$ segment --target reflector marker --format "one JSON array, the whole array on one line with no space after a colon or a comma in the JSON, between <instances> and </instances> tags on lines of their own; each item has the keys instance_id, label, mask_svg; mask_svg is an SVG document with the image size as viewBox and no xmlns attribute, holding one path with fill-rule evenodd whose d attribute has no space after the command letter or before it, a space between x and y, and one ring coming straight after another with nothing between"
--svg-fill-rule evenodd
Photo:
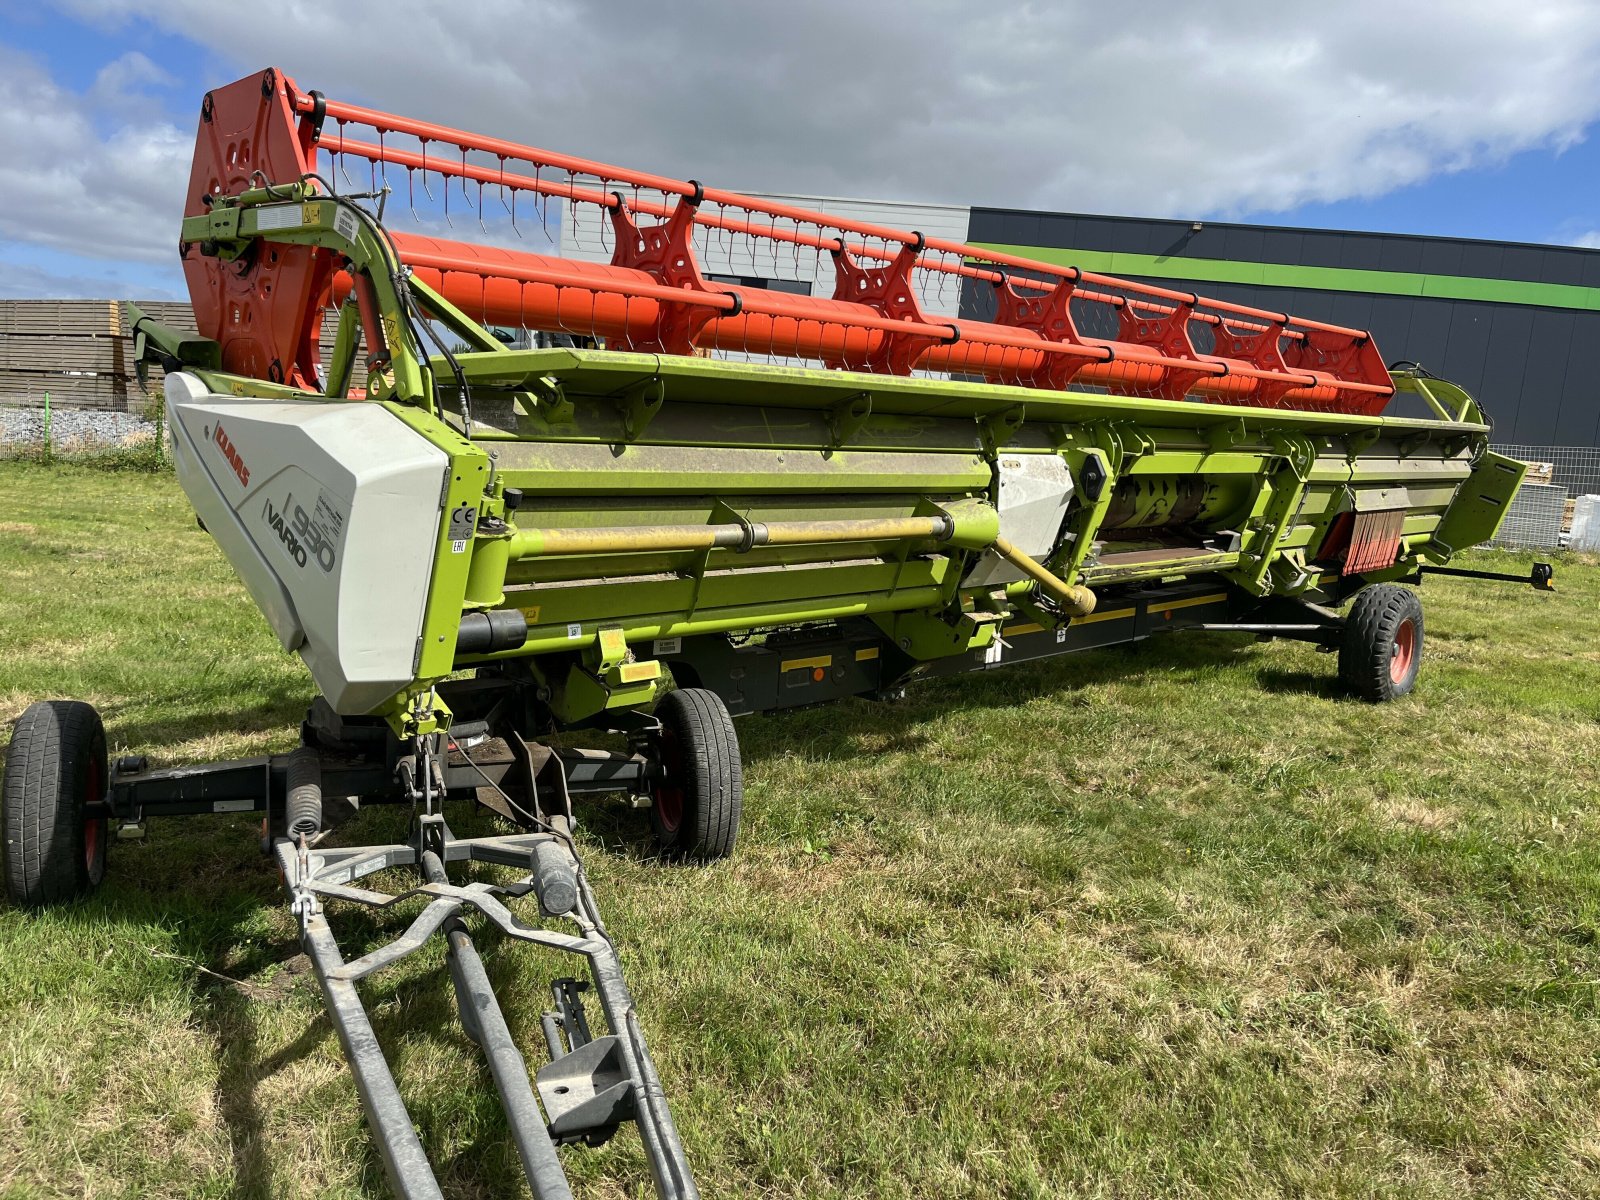
<instances>
[{"instance_id":1,"label":"reflector marker","mask_svg":"<svg viewBox=\"0 0 1600 1200\"><path fill-rule=\"evenodd\" d=\"M809 658L786 660L781 663L780 672L786 673L792 670L810 668L828 668L832 666L833 660L832 655L823 655Z\"/></svg>"}]
</instances>

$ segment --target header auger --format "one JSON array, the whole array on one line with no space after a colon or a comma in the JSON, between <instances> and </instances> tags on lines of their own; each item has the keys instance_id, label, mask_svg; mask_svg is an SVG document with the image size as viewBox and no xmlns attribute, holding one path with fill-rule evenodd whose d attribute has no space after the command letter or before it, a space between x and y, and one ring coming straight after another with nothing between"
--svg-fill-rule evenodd
<instances>
[{"instance_id":1,"label":"header auger","mask_svg":"<svg viewBox=\"0 0 1600 1200\"><path fill-rule=\"evenodd\" d=\"M576 802L618 792L645 809L661 855L711 861L734 850L743 800L735 714L897 694L911 682L1202 628L1308 640L1338 654L1341 677L1357 696L1381 702L1410 691L1422 660L1422 607L1404 582L1495 533L1524 468L1488 450L1488 425L1470 396L1417 370L1390 375L1367 333L1043 263L415 121L328 98L270 69L205 96L180 243L200 337L133 315L141 352L163 369L178 480L286 649L301 654L318 689L292 755L167 770L107 758L98 716L76 701L36 704L20 720L4 785L6 827L37 832L12 844L6 882L13 901L51 903L99 882L109 821L135 834L150 815L259 810L396 1193L440 1194L356 986L443 933L465 1029L484 1051L535 1196L569 1196L556 1148L636 1126L661 1196L697 1195L614 950L576 855ZM476 929L583 957L591 980L555 979L541 1033L550 1061L530 1072L478 960ZM406 841L352 849L327 848L324 795L411 806ZM609 264L441 237L438 225L486 236L550 235L551 207L608 238ZM347 961L329 921L343 905L384 909L420 903L405 934ZM736 282L809 254L834 276L832 296L803 295ZM458 839L445 815L463 801L491 808L514 833ZM568 730L602 731L625 749L600 752L541 740ZM1413 393L1428 417L1382 415L1397 389ZM940 287L959 288L964 316L929 311ZM326 313L339 322L330 359L318 352ZM480 863L472 882L451 882L450 864ZM409 882L389 891L367 885L398 869ZM421 231L392 229L403 200ZM585 994L606 1019L592 1031Z\"/></svg>"}]
</instances>

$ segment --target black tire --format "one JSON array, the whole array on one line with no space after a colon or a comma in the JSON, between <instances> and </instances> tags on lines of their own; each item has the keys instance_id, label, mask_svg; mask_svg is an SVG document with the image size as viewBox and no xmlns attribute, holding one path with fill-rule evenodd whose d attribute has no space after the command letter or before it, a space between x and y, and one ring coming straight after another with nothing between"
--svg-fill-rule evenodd
<instances>
[{"instance_id":1,"label":"black tire","mask_svg":"<svg viewBox=\"0 0 1600 1200\"><path fill-rule=\"evenodd\" d=\"M102 722L93 706L79 701L54 700L32 704L15 723L6 762L5 782L0 790L0 833L4 837L3 871L5 894L13 905L36 907L64 902L92 891L104 878L108 829L106 817L86 820L85 805L103 800L109 779L105 733Z\"/></svg>"},{"instance_id":2,"label":"black tire","mask_svg":"<svg viewBox=\"0 0 1600 1200\"><path fill-rule=\"evenodd\" d=\"M666 776L653 793L651 827L664 857L708 862L729 856L735 847L742 808L742 770L737 736L727 707L717 694L705 689L688 688L671 691L657 705L655 712L662 725L662 758Z\"/></svg>"},{"instance_id":3,"label":"black tire","mask_svg":"<svg viewBox=\"0 0 1600 1200\"><path fill-rule=\"evenodd\" d=\"M1409 693L1416 682L1423 654L1423 610L1420 600L1412 590L1393 584L1378 584L1358 594L1345 620L1339 655L1340 680L1358 697L1373 703L1387 702Z\"/></svg>"}]
</instances>

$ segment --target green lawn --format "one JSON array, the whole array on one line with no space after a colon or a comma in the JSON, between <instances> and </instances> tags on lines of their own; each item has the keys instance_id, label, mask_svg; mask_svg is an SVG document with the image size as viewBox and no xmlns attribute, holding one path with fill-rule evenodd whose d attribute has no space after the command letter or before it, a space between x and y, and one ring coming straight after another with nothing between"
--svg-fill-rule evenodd
<instances>
[{"instance_id":1,"label":"green lawn","mask_svg":"<svg viewBox=\"0 0 1600 1200\"><path fill-rule=\"evenodd\" d=\"M1407 1197L1600 1196L1600 565L1565 562L1556 595L1462 580L1427 583L1428 661L1412 698L1376 709L1340 697L1329 660L1309 647L1203 634L921 686L895 707L858 703L740 722L749 783L744 838L735 861L704 871L647 862L642 813L610 808L590 815L587 858L702 1188L708 1197ZM368 1197L386 1194L353 1089L250 818L156 822L146 842L114 846L106 886L91 901L39 916L0 910L0 1196ZM0 720L42 697L79 696L99 705L118 749L173 763L290 748L311 687L300 663L283 655L168 475L0 462ZM515 1168L488 1081L456 1023L441 947L369 985L367 995L450 1196L508 1197ZM565 1152L584 1197L642 1195L643 1163L627 1130L605 1149ZM532 951L491 946L486 955L531 1046L553 964ZM344 839L398 836L405 814L373 809L344 826ZM1483 554L1470 561L1521 570L1527 559Z\"/></svg>"}]
</instances>

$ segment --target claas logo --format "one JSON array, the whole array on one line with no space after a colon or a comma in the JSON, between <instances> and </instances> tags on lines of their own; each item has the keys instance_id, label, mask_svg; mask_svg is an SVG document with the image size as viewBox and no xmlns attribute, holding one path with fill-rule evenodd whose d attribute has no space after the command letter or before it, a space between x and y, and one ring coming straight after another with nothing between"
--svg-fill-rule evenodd
<instances>
[{"instance_id":1,"label":"claas logo","mask_svg":"<svg viewBox=\"0 0 1600 1200\"><path fill-rule=\"evenodd\" d=\"M219 422L215 428L214 441L234 471L242 485L248 488L249 478L249 471L234 445Z\"/></svg>"}]
</instances>

